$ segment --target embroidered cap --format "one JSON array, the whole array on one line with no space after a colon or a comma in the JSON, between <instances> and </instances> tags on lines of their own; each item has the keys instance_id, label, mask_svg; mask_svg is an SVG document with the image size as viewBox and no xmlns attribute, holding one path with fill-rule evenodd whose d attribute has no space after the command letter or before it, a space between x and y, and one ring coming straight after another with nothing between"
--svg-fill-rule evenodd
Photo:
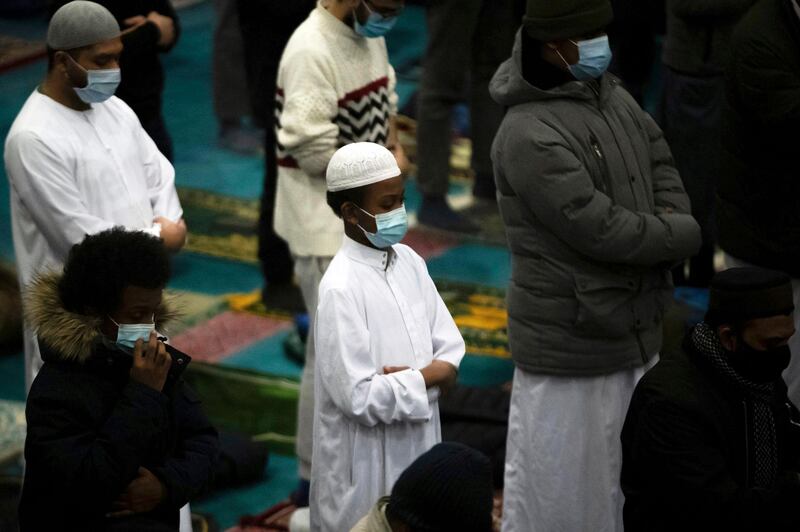
<instances>
[{"instance_id":1,"label":"embroidered cap","mask_svg":"<svg viewBox=\"0 0 800 532\"><path fill-rule=\"evenodd\" d=\"M359 142L346 145L338 150L331 159L328 165L326 173L327 188L330 193L364 186L399 176L401 172L392 153L384 147L378 144L367 142Z\"/></svg>"},{"instance_id":2,"label":"embroidered cap","mask_svg":"<svg viewBox=\"0 0 800 532\"><path fill-rule=\"evenodd\" d=\"M70 50L103 42L120 36L120 27L116 20L109 10L101 5L90 1L77 0L68 3L57 10L50 21L47 34L47 45L54 50Z\"/></svg>"}]
</instances>

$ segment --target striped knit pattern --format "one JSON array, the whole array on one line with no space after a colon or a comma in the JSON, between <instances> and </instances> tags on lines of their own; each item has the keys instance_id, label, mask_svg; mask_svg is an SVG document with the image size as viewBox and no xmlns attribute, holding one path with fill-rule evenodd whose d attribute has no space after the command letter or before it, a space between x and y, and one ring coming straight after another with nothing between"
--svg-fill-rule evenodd
<instances>
[{"instance_id":1,"label":"striped knit pattern","mask_svg":"<svg viewBox=\"0 0 800 532\"><path fill-rule=\"evenodd\" d=\"M391 115L391 105L389 96L388 77L383 77L361 88L347 94L342 98L338 100L338 113L333 122L339 127L338 144L343 145L356 142L372 142L385 145L388 139L389 129L389 119ZM298 168L297 162L287 154L284 147L279 142L277 146L278 165L290 168ZM275 116L276 129L281 129L281 117L285 98L283 89L278 88L276 93Z\"/></svg>"}]
</instances>

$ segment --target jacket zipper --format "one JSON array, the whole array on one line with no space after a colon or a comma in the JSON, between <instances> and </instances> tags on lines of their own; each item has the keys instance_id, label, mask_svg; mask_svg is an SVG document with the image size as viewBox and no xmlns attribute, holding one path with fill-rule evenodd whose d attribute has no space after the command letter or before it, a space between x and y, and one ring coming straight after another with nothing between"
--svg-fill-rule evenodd
<instances>
[{"instance_id":1,"label":"jacket zipper","mask_svg":"<svg viewBox=\"0 0 800 532\"><path fill-rule=\"evenodd\" d=\"M628 184L631 190L631 194L634 202L634 206L638 211L638 203L637 198L631 178L632 174L631 174L624 156L623 151L617 138L616 134L610 124L608 119L604 113L603 114L600 98L600 93L598 88L596 88L592 82L588 82L587 84L595 94L597 102L597 110L607 125L619 152L622 163L628 176Z\"/></svg>"},{"instance_id":2,"label":"jacket zipper","mask_svg":"<svg viewBox=\"0 0 800 532\"><path fill-rule=\"evenodd\" d=\"M594 134L591 134L589 139L591 147L600 169L601 187L601 192L609 196L613 201L614 197L612 188L609 183L608 169L606 163L606 161L597 139Z\"/></svg>"},{"instance_id":3,"label":"jacket zipper","mask_svg":"<svg viewBox=\"0 0 800 532\"><path fill-rule=\"evenodd\" d=\"M745 431L744 429L745 447L745 486L749 487L751 486L750 477L750 461L749 438L749 429L747 408L747 404L745 400L742 401L744 416L744 423Z\"/></svg>"}]
</instances>

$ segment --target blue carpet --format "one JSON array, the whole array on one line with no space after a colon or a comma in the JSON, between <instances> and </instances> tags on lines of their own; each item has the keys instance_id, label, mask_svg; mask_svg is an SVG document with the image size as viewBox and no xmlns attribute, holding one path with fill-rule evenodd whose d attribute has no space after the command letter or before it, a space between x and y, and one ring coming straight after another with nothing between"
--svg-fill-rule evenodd
<instances>
[{"instance_id":1,"label":"blue carpet","mask_svg":"<svg viewBox=\"0 0 800 532\"><path fill-rule=\"evenodd\" d=\"M295 458L271 454L266 472L266 477L263 481L239 488L226 491L192 503L192 510L213 515L223 530L237 524L240 516L259 514L264 510L286 498L294 488L297 482L297 463Z\"/></svg>"},{"instance_id":2,"label":"blue carpet","mask_svg":"<svg viewBox=\"0 0 800 532\"><path fill-rule=\"evenodd\" d=\"M283 342L290 332L283 332L256 343L225 359L223 365L258 371L272 374L278 376L299 379L302 371L302 367L287 357L284 351Z\"/></svg>"}]
</instances>

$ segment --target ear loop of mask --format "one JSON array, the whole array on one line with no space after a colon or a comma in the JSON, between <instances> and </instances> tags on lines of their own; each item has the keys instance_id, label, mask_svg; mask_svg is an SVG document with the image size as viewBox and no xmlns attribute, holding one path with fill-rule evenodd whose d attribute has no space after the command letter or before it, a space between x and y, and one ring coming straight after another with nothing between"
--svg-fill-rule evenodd
<instances>
[{"instance_id":1,"label":"ear loop of mask","mask_svg":"<svg viewBox=\"0 0 800 532\"><path fill-rule=\"evenodd\" d=\"M561 53L559 47L556 47L556 50L555 50L558 55L562 60L567 68L568 69L572 66L566 60ZM574 41L570 40L569 41L569 42L575 45L578 50L579 55L580 53L580 48L579 44Z\"/></svg>"},{"instance_id":2,"label":"ear loop of mask","mask_svg":"<svg viewBox=\"0 0 800 532\"><path fill-rule=\"evenodd\" d=\"M114 320L110 315L107 315L108 318L119 328L121 325ZM154 315L154 313L151 317L151 323L154 324L155 324ZM146 325L150 325L150 323L149 323Z\"/></svg>"}]
</instances>

